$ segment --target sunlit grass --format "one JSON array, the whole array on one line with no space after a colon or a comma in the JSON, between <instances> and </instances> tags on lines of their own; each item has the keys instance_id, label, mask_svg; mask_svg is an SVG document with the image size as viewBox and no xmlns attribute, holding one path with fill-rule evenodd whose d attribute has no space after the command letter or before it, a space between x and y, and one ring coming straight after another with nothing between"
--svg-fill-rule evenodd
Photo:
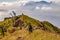
<instances>
[{"instance_id":1,"label":"sunlit grass","mask_svg":"<svg viewBox=\"0 0 60 40\"><path fill-rule=\"evenodd\" d=\"M25 15L23 15L24 18L22 18L22 15L19 16L21 20L23 20L24 21L24 25L22 30L20 30L19 26L16 28L13 27L13 22L12 19L8 19L1 22L0 22L0 25L4 26L7 29L7 32L5 32L5 36L4 37L2 35L0 35L0 40L16 40L18 37L22 37L24 40L60 40L60 34L57 34L57 32L60 32L60 30L56 27L51 24L49 22L45 21L44 22L41 22L39 20L34 19L27 16ZM32 33L29 33L29 31L26 29L27 26L26 26L28 22L31 23L32 27L34 28L35 26L40 27L44 25L45 28L47 28L47 30L37 29L37 30L35 30ZM16 30L13 33L9 32L12 31L14 29ZM41 23L43 23L42 25ZM0 31L1 31L1 30ZM1 33L1 32L0 33Z\"/></svg>"},{"instance_id":2,"label":"sunlit grass","mask_svg":"<svg viewBox=\"0 0 60 40\"><path fill-rule=\"evenodd\" d=\"M19 37L25 38L23 39L25 40L60 40L60 35L54 33L46 32L48 31L39 30L35 30L31 33L30 33L25 29L24 28L21 30L16 30L14 33L10 34L9 33L3 38L0 40L15 40Z\"/></svg>"}]
</instances>

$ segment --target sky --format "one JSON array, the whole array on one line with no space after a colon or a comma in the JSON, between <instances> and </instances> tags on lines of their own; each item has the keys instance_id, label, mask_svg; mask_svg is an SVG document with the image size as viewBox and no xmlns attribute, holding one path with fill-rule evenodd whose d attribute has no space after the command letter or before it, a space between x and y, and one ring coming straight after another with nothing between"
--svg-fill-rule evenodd
<instances>
[{"instance_id":1,"label":"sky","mask_svg":"<svg viewBox=\"0 0 60 40\"><path fill-rule=\"evenodd\" d=\"M42 21L46 20L44 21L48 21L54 25L60 28L60 0L0 0L0 21L4 20L5 17L10 17L10 13L13 13L10 11L14 10L17 14L18 15L22 13L24 13L24 14L29 16L38 20Z\"/></svg>"},{"instance_id":2,"label":"sky","mask_svg":"<svg viewBox=\"0 0 60 40\"><path fill-rule=\"evenodd\" d=\"M20 1L43 1L41 0L0 0L0 2L9 2ZM60 0L42 0L44 1L48 1L48 2L52 1L59 2Z\"/></svg>"}]
</instances>

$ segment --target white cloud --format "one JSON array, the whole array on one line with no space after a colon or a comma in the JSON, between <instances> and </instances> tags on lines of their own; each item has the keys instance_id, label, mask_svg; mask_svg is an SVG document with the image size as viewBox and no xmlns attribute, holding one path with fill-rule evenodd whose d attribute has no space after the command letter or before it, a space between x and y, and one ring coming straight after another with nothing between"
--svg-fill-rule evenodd
<instances>
[{"instance_id":1,"label":"white cloud","mask_svg":"<svg viewBox=\"0 0 60 40\"><path fill-rule=\"evenodd\" d=\"M30 9L34 9L34 7L33 6L30 6L30 8L28 7L28 9L27 9L27 7L23 7L23 5L24 5L29 2L28 1L31 1L31 0L28 0L28 1L27 0L22 0L17 2L2 2L0 3L0 9L2 9L2 10L7 10L7 13L9 10L18 10L18 11L22 11L22 10L29 10L29 11L32 11ZM60 6L57 6L56 5L54 6L53 4L52 6L42 6L42 7L39 6L37 3L38 6L35 7L35 9L39 10L40 11L41 8L41 11L45 11L48 12L49 10L50 12L60 12L59 10ZM37 1L37 0L32 0L32 1ZM58 16L59 14L56 15ZM39 2L40 0L38 0ZM50 1L51 1L51 0ZM57 4L58 5L58 4ZM53 6L53 7L52 7ZM31 7L32 7L32 8ZM36 12L37 12L37 11ZM1 13L0 14L1 14Z\"/></svg>"},{"instance_id":2,"label":"white cloud","mask_svg":"<svg viewBox=\"0 0 60 40\"><path fill-rule=\"evenodd\" d=\"M36 6L36 8L34 9L39 10L46 11L50 11L54 9L54 8L46 6L41 6L43 7Z\"/></svg>"},{"instance_id":3,"label":"white cloud","mask_svg":"<svg viewBox=\"0 0 60 40\"><path fill-rule=\"evenodd\" d=\"M9 11L9 10L12 10L15 9L15 10L20 10L23 9L23 5L25 5L28 1L41 1L41 0L21 0L17 2L2 2L0 3L0 9L7 10ZM47 10L47 11L50 10L50 11L53 10L53 11L55 10L55 11L58 10L60 7L58 9L57 8L56 6L54 7L54 5L53 5L53 8L51 6L48 7L48 6L46 7L46 6L42 6L42 7L36 6L35 9L39 10L38 9L41 9L41 10ZM31 8L27 9L25 8L25 10L29 10ZM49 0L49 1L52 1L52 0ZM46 0L47 2L48 0ZM38 5L38 4L37 4ZM54 10L53 9L54 9Z\"/></svg>"},{"instance_id":4,"label":"white cloud","mask_svg":"<svg viewBox=\"0 0 60 40\"><path fill-rule=\"evenodd\" d=\"M14 2L2 2L1 1L0 6L10 6L14 4Z\"/></svg>"},{"instance_id":5,"label":"white cloud","mask_svg":"<svg viewBox=\"0 0 60 40\"><path fill-rule=\"evenodd\" d=\"M12 5L12 3L6 2L2 2L1 5Z\"/></svg>"},{"instance_id":6,"label":"white cloud","mask_svg":"<svg viewBox=\"0 0 60 40\"><path fill-rule=\"evenodd\" d=\"M41 10L47 11L52 10L52 7L47 7L43 6L42 8L41 6Z\"/></svg>"},{"instance_id":7,"label":"white cloud","mask_svg":"<svg viewBox=\"0 0 60 40\"><path fill-rule=\"evenodd\" d=\"M35 9L37 9L37 10L41 8L37 6Z\"/></svg>"}]
</instances>

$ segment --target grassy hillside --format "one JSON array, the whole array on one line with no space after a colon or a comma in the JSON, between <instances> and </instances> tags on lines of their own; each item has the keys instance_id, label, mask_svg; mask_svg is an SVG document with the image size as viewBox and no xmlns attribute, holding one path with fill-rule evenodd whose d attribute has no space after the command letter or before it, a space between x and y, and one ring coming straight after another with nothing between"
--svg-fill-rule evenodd
<instances>
[{"instance_id":1,"label":"grassy hillside","mask_svg":"<svg viewBox=\"0 0 60 40\"><path fill-rule=\"evenodd\" d=\"M24 39L25 40L59 40L60 38L60 29L53 25L47 21L40 21L33 18L29 17L25 15L19 15L15 17L20 17L18 18L24 22L24 25L22 30L21 31L18 24L18 26L12 34L10 31L13 31L14 28L13 25L15 21L13 16L13 19L12 17L8 18L1 22L0 23L0 27L2 26L3 27L8 31L3 33L5 33L5 35L6 36L2 37L1 33L1 27L0 29L0 38L2 38L1 40L15 40L19 37L22 37L22 40ZM32 23L31 24L34 29L36 27L40 29L33 30L33 31L30 35L29 32L26 28L27 28L28 23ZM7 39L7 38L8 38L9 39Z\"/></svg>"},{"instance_id":2,"label":"grassy hillside","mask_svg":"<svg viewBox=\"0 0 60 40\"><path fill-rule=\"evenodd\" d=\"M21 40L60 40L60 35L52 33L46 31L40 30L34 30L30 35L27 30L23 29L22 30L18 30L11 34L7 33L7 35L3 38L0 40L17 40L19 36L20 37L23 39Z\"/></svg>"}]
</instances>

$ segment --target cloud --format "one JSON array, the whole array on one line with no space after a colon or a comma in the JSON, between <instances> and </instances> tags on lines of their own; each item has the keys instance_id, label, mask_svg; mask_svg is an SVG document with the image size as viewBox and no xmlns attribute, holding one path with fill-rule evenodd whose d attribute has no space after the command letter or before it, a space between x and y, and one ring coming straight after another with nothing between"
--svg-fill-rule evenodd
<instances>
[{"instance_id":1,"label":"cloud","mask_svg":"<svg viewBox=\"0 0 60 40\"><path fill-rule=\"evenodd\" d=\"M1 2L0 5L0 12L4 12L7 11L8 12L10 10L17 10L15 11L19 10L18 11L28 10L32 12L32 10L35 12L39 12L49 13L49 12L53 14L55 13L60 12L59 9L60 11L60 5L57 3L53 3L50 5L51 4L47 5L45 5L41 4L43 5L35 4L31 6L32 5L27 6L25 5L29 3L30 2L27 2L31 0L26 1L28 0L21 0L17 2L16 1L14 2ZM40 1L41 0L38 0L38 4ZM37 0L33 0L31 1L36 1ZM34 10L37 9L39 11ZM56 15L58 16L59 14L59 13ZM35 3L37 2L33 2ZM48 0L46 0L46 1L47 1ZM55 4L57 5L54 5ZM46 11L47 12L45 12L45 11ZM44 14L43 13L43 15L44 15Z\"/></svg>"},{"instance_id":2,"label":"cloud","mask_svg":"<svg viewBox=\"0 0 60 40\"><path fill-rule=\"evenodd\" d=\"M4 20L5 17L8 17L9 13L8 15L8 12L0 12L0 21Z\"/></svg>"},{"instance_id":3,"label":"cloud","mask_svg":"<svg viewBox=\"0 0 60 40\"><path fill-rule=\"evenodd\" d=\"M37 10L41 8L37 6L35 9L37 9Z\"/></svg>"},{"instance_id":4,"label":"cloud","mask_svg":"<svg viewBox=\"0 0 60 40\"><path fill-rule=\"evenodd\" d=\"M60 0L46 0L44 0L49 2L50 1L56 2L60 2Z\"/></svg>"},{"instance_id":5,"label":"cloud","mask_svg":"<svg viewBox=\"0 0 60 40\"><path fill-rule=\"evenodd\" d=\"M40 1L44 1L42 0L19 0L22 1L37 1L35 2ZM59 2L60 0L43 0L45 1L49 1L47 2L54 1Z\"/></svg>"},{"instance_id":6,"label":"cloud","mask_svg":"<svg viewBox=\"0 0 60 40\"><path fill-rule=\"evenodd\" d=\"M47 11L49 11L53 9L52 7L44 6L40 7L38 6L34 9L38 10Z\"/></svg>"},{"instance_id":7,"label":"cloud","mask_svg":"<svg viewBox=\"0 0 60 40\"><path fill-rule=\"evenodd\" d=\"M52 7L42 7L41 10L48 11L48 10L52 10Z\"/></svg>"},{"instance_id":8,"label":"cloud","mask_svg":"<svg viewBox=\"0 0 60 40\"><path fill-rule=\"evenodd\" d=\"M1 12L4 12L9 10L0 9Z\"/></svg>"},{"instance_id":9,"label":"cloud","mask_svg":"<svg viewBox=\"0 0 60 40\"><path fill-rule=\"evenodd\" d=\"M31 5L28 6L26 4L28 4L30 0L27 1L27 0L21 0L17 2L15 1L15 2L2 2L0 3L0 12L7 12L11 10L16 10L18 12L18 11L23 11L23 10L26 11L29 10L31 13L33 11L37 13L39 12L40 13L40 12L43 13L43 12L47 14L42 14L42 15L53 15L53 16L60 16L59 13L56 12L60 12L59 10L60 10L60 5L58 3L51 3L51 5L50 4L48 5L47 4L45 5L45 4L44 5L42 4L42 5L39 5L41 0L38 0L38 2L36 0L32 0L32 1L36 1L36 2L33 3L34 5L31 6ZM39 4L36 4L36 2L39 3ZM48 13L51 13L51 14L48 14ZM56 4L54 5L54 4ZM37 9L35 10L35 9ZM37 10L39 10L37 11ZM49 2L48 2L49 3ZM57 13L57 14L56 13ZM56 15L55 15L56 14Z\"/></svg>"}]
</instances>

